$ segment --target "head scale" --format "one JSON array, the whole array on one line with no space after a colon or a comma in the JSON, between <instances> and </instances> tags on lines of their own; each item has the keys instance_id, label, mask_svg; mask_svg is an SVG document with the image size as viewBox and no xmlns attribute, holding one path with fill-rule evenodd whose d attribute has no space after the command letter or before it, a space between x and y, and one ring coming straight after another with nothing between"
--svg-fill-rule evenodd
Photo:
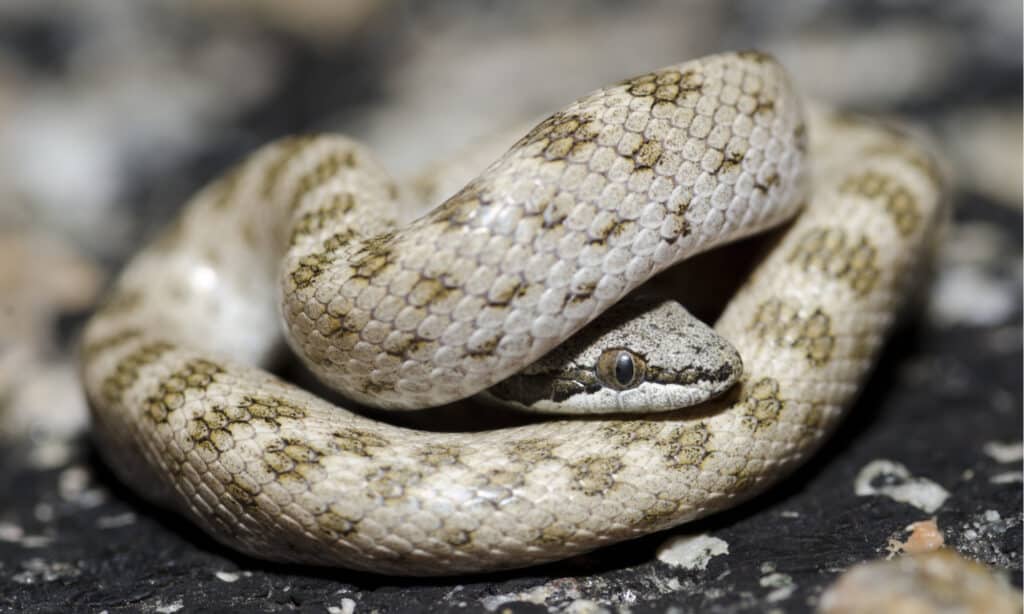
<instances>
[{"instance_id":1,"label":"head scale","mask_svg":"<svg viewBox=\"0 0 1024 614\"><path fill-rule=\"evenodd\" d=\"M640 413L666 411L696 405L720 395L735 384L742 373L742 361L736 350L723 338L677 303L669 300L633 299L619 304L544 357L488 390L488 395L506 405L537 412L575 414Z\"/></svg>"}]
</instances>

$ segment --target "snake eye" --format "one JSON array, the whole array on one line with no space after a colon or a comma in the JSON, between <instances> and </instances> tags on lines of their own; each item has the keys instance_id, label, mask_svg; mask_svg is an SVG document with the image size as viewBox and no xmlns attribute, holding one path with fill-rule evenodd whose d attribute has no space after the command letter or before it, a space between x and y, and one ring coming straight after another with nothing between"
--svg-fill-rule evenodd
<instances>
[{"instance_id":1,"label":"snake eye","mask_svg":"<svg viewBox=\"0 0 1024 614\"><path fill-rule=\"evenodd\" d=\"M598 360L597 372L600 380L606 385L617 390L622 390L634 387L642 381L646 367L645 363L641 357L625 349L610 349L602 353Z\"/></svg>"},{"instance_id":2,"label":"snake eye","mask_svg":"<svg viewBox=\"0 0 1024 614\"><path fill-rule=\"evenodd\" d=\"M622 385L627 385L632 381L634 373L634 366L632 357L628 354L622 351L616 358L615 367L615 379Z\"/></svg>"}]
</instances>

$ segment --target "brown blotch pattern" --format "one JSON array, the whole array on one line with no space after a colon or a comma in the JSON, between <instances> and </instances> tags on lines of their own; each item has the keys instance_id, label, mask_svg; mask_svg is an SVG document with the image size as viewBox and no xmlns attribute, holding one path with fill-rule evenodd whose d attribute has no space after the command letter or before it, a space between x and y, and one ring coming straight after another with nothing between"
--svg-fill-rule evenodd
<instances>
[{"instance_id":1,"label":"brown blotch pattern","mask_svg":"<svg viewBox=\"0 0 1024 614\"><path fill-rule=\"evenodd\" d=\"M754 183L754 189L766 194L768 193L770 189L780 184L780 176L776 173L772 173L762 182L758 181Z\"/></svg>"},{"instance_id":2,"label":"brown blotch pattern","mask_svg":"<svg viewBox=\"0 0 1024 614\"><path fill-rule=\"evenodd\" d=\"M297 289L302 289L307 288L314 284L317 280L329 267L334 261L332 255L325 247L322 251L310 254L301 258L298 266L291 271L290 276Z\"/></svg>"},{"instance_id":3,"label":"brown blotch pattern","mask_svg":"<svg viewBox=\"0 0 1024 614\"><path fill-rule=\"evenodd\" d=\"M340 251L354 239L354 233L349 229L345 229L332 235L324 240L319 251L306 255L299 260L298 265L291 271L290 276L297 289L303 289L314 285L321 275L329 269L333 263L337 261ZM366 266L367 260L366 252L360 251L360 262L352 261L353 266ZM359 275L365 277L372 275L372 272Z\"/></svg>"},{"instance_id":4,"label":"brown blotch pattern","mask_svg":"<svg viewBox=\"0 0 1024 614\"><path fill-rule=\"evenodd\" d=\"M140 370L144 367L158 361L163 355L176 347L170 343L162 341L157 341L148 343L121 359L115 368L113 373L106 377L101 387L103 400L108 404L113 404L121 401L124 394L138 379Z\"/></svg>"},{"instance_id":5,"label":"brown blotch pattern","mask_svg":"<svg viewBox=\"0 0 1024 614\"><path fill-rule=\"evenodd\" d=\"M144 416L156 423L166 422L168 415L184 406L186 399L186 392L190 390L204 391L213 381L215 375L224 371L219 366L207 360L199 359L187 362L183 367L160 382L155 393L149 396L144 403Z\"/></svg>"},{"instance_id":6,"label":"brown blotch pattern","mask_svg":"<svg viewBox=\"0 0 1024 614\"><path fill-rule=\"evenodd\" d=\"M865 150L865 156L893 156L901 158L908 164L925 175L937 186L943 185L944 179L937 161L921 149L909 147L900 141L888 144L875 146Z\"/></svg>"},{"instance_id":7,"label":"brown blotch pattern","mask_svg":"<svg viewBox=\"0 0 1024 614\"><path fill-rule=\"evenodd\" d=\"M654 505L644 510L640 520L637 524L647 530L666 528L678 523L678 516L679 502L667 499L658 498Z\"/></svg>"},{"instance_id":8,"label":"brown blotch pattern","mask_svg":"<svg viewBox=\"0 0 1024 614\"><path fill-rule=\"evenodd\" d=\"M289 491L298 493L307 491L311 482L322 478L326 475L319 463L323 454L301 440L290 438L281 438L270 443L263 449L263 470L275 476L275 481ZM250 495L259 493L258 488L255 493L250 491Z\"/></svg>"},{"instance_id":9,"label":"brown blotch pattern","mask_svg":"<svg viewBox=\"0 0 1024 614\"><path fill-rule=\"evenodd\" d=\"M270 197L279 180L281 175L286 169L291 161L317 140L315 136L294 136L285 138L274 144L276 157L273 162L269 164L263 174L263 184L261 192L265 199Z\"/></svg>"},{"instance_id":10,"label":"brown blotch pattern","mask_svg":"<svg viewBox=\"0 0 1024 614\"><path fill-rule=\"evenodd\" d=\"M662 458L669 467L680 468L688 466L699 467L712 452L709 447L710 435L707 424L702 421L691 424L678 424L668 429L660 422L628 421L609 423L601 429L603 435L623 447L627 447L639 441L649 441L660 453Z\"/></svg>"},{"instance_id":11,"label":"brown blotch pattern","mask_svg":"<svg viewBox=\"0 0 1024 614\"><path fill-rule=\"evenodd\" d=\"M573 487L587 495L592 496L601 494L612 488L615 483L615 475L623 466L621 460L611 457L589 457L569 464L568 467L573 476Z\"/></svg>"},{"instance_id":12,"label":"brown blotch pattern","mask_svg":"<svg viewBox=\"0 0 1024 614\"><path fill-rule=\"evenodd\" d=\"M681 105L686 98L692 100L699 96L702 90L703 76L693 70L680 70L668 69L639 76L624 82L630 95L637 97L652 97L659 103L671 103L675 105Z\"/></svg>"},{"instance_id":13,"label":"brown blotch pattern","mask_svg":"<svg viewBox=\"0 0 1024 614\"><path fill-rule=\"evenodd\" d=\"M309 192L331 180L343 169L350 169L356 166L356 158L353 151L335 151L319 158L315 167L300 177L296 183L295 189L290 200L289 212L297 209L302 200Z\"/></svg>"},{"instance_id":14,"label":"brown blotch pattern","mask_svg":"<svg viewBox=\"0 0 1024 614\"><path fill-rule=\"evenodd\" d=\"M654 440L661 432L663 425L657 422L643 421L629 421L621 422L615 421L602 426L600 430L602 435L623 446L627 446L637 441L644 440Z\"/></svg>"},{"instance_id":15,"label":"brown blotch pattern","mask_svg":"<svg viewBox=\"0 0 1024 614\"><path fill-rule=\"evenodd\" d=\"M261 422L268 426L280 427L284 420L296 420L306 417L307 413L304 409L285 400L277 397L265 395L246 395L235 405L234 410L239 412L239 420L244 420L251 416L252 420Z\"/></svg>"},{"instance_id":16,"label":"brown blotch pattern","mask_svg":"<svg viewBox=\"0 0 1024 614\"><path fill-rule=\"evenodd\" d=\"M489 469L481 474L477 474L476 478L473 482L476 487L481 488L486 488L492 490L499 489L504 491L509 497L514 489L521 488L525 483L525 477L529 470L525 465L515 464L507 464L501 467Z\"/></svg>"},{"instance_id":17,"label":"brown blotch pattern","mask_svg":"<svg viewBox=\"0 0 1024 614\"><path fill-rule=\"evenodd\" d=\"M776 345L802 350L811 366L821 367L830 360L835 343L835 338L831 330L831 318L819 308L809 311L798 309L778 299L769 299L759 305L748 329L760 338L773 341Z\"/></svg>"},{"instance_id":18,"label":"brown blotch pattern","mask_svg":"<svg viewBox=\"0 0 1024 614\"><path fill-rule=\"evenodd\" d=\"M557 457L552 450L552 444L549 440L543 439L523 439L504 444L503 448L509 457L514 461L527 464L531 464L555 458Z\"/></svg>"},{"instance_id":19,"label":"brown blotch pattern","mask_svg":"<svg viewBox=\"0 0 1024 614\"><path fill-rule=\"evenodd\" d=\"M346 512L342 506L335 504L331 504L326 511L316 515L317 521L319 528L325 532L328 537L335 539L349 535L355 531L360 518L353 516L350 512Z\"/></svg>"},{"instance_id":20,"label":"brown blotch pattern","mask_svg":"<svg viewBox=\"0 0 1024 614\"><path fill-rule=\"evenodd\" d=\"M778 381L772 378L763 378L745 386L742 399L739 403L742 407L742 421L746 427L755 432L760 429L769 427L776 423L780 415L786 406L786 401L780 396L780 387Z\"/></svg>"},{"instance_id":21,"label":"brown blotch pattern","mask_svg":"<svg viewBox=\"0 0 1024 614\"><path fill-rule=\"evenodd\" d=\"M294 246L301 238L312 234L322 229L330 223L336 222L351 211L355 206L354 196L348 192L332 194L320 208L303 214L294 224L291 231L290 244ZM355 235L351 234L349 238Z\"/></svg>"},{"instance_id":22,"label":"brown blotch pattern","mask_svg":"<svg viewBox=\"0 0 1024 614\"><path fill-rule=\"evenodd\" d=\"M353 276L368 280L393 260L393 241L395 237L395 232L384 232L367 238L362 241L358 250L353 253L348 265L353 269ZM346 244L346 238L335 235L325 242L324 247L329 253L334 254Z\"/></svg>"},{"instance_id":23,"label":"brown blotch pattern","mask_svg":"<svg viewBox=\"0 0 1024 614\"><path fill-rule=\"evenodd\" d=\"M417 460L427 466L437 468L442 466L459 464L461 461L461 452L458 447L438 444L426 444L416 452L415 457Z\"/></svg>"},{"instance_id":24,"label":"brown blotch pattern","mask_svg":"<svg viewBox=\"0 0 1024 614\"><path fill-rule=\"evenodd\" d=\"M872 199L881 200L884 204L886 211L893 220L899 233L904 236L911 235L919 225L921 217L918 204L915 197L906 186L890 175L872 170L868 170L862 173L850 176L840 185L839 192L845 194L857 195Z\"/></svg>"},{"instance_id":25,"label":"brown blotch pattern","mask_svg":"<svg viewBox=\"0 0 1024 614\"><path fill-rule=\"evenodd\" d=\"M350 427L334 430L331 435L332 448L336 446L336 451L348 453L367 458L372 458L375 449L380 449L391 445L388 440L370 431L354 427Z\"/></svg>"},{"instance_id":26,"label":"brown blotch pattern","mask_svg":"<svg viewBox=\"0 0 1024 614\"><path fill-rule=\"evenodd\" d=\"M806 231L788 256L788 261L797 265L805 271L819 271L831 277L845 282L860 296L864 296L873 289L880 275L880 271L876 263L877 250L866 236L852 237L842 228L818 227Z\"/></svg>"},{"instance_id":27,"label":"brown blotch pattern","mask_svg":"<svg viewBox=\"0 0 1024 614\"><path fill-rule=\"evenodd\" d=\"M238 443L252 438L257 425L278 433L285 421L301 419L306 416L305 410L277 397L260 395L246 395L238 403L214 403L191 415L185 426L184 446L192 449L207 463L216 462L220 455L233 449ZM307 492L312 481L324 479L325 473L319 462L324 453L299 439L288 437L277 437L263 445L260 459L262 471L255 475L248 472L232 473L220 479L229 495L241 505L250 505L261 490L259 475L272 476L275 482L291 492ZM152 419L159 421L166 419L166 413L180 406L182 399L178 396L188 390L205 390L222 370L217 365L204 360L195 360L163 382L160 391L147 402L147 411Z\"/></svg>"},{"instance_id":28,"label":"brown blotch pattern","mask_svg":"<svg viewBox=\"0 0 1024 614\"><path fill-rule=\"evenodd\" d=\"M377 496L386 501L400 499L405 495L406 489L420 482L423 476L420 472L408 467L402 467L382 466L365 476L368 494Z\"/></svg>"},{"instance_id":29,"label":"brown blotch pattern","mask_svg":"<svg viewBox=\"0 0 1024 614\"><path fill-rule=\"evenodd\" d=\"M661 436L656 440L656 445L669 465L677 468L686 466L699 467L711 453L709 448L710 434L706 423L699 422L693 425L679 425Z\"/></svg>"},{"instance_id":30,"label":"brown blotch pattern","mask_svg":"<svg viewBox=\"0 0 1024 614\"><path fill-rule=\"evenodd\" d=\"M88 344L83 347L82 352L83 358L88 361L93 359L101 353L124 344L141 337L143 333L139 328L127 328Z\"/></svg>"},{"instance_id":31,"label":"brown blotch pattern","mask_svg":"<svg viewBox=\"0 0 1024 614\"><path fill-rule=\"evenodd\" d=\"M548 544L564 544L577 537L576 530L571 525L561 524L557 522L547 526L542 529L536 539L536 543L542 546Z\"/></svg>"},{"instance_id":32,"label":"brown blotch pattern","mask_svg":"<svg viewBox=\"0 0 1024 614\"><path fill-rule=\"evenodd\" d=\"M663 149L661 144L656 140L652 140L644 139L632 153L632 157L637 170L654 167L662 155Z\"/></svg>"},{"instance_id":33,"label":"brown blotch pattern","mask_svg":"<svg viewBox=\"0 0 1024 614\"><path fill-rule=\"evenodd\" d=\"M546 143L541 155L549 161L560 160L569 156L574 146L594 140L598 134L593 116L581 113L571 113L557 112L547 118L535 127L513 147L513 149L543 141Z\"/></svg>"},{"instance_id":34,"label":"brown blotch pattern","mask_svg":"<svg viewBox=\"0 0 1024 614\"><path fill-rule=\"evenodd\" d=\"M442 231L451 233L457 231L470 220L474 212L481 207L490 204L491 200L487 195L481 182L473 181L468 184L457 193L449 198L423 218L424 222L434 224L441 224Z\"/></svg>"},{"instance_id":35,"label":"brown blotch pattern","mask_svg":"<svg viewBox=\"0 0 1024 614\"><path fill-rule=\"evenodd\" d=\"M726 151L720 163L713 173L716 175L720 173L727 172L740 168L744 159L746 154L745 152L731 151Z\"/></svg>"}]
</instances>

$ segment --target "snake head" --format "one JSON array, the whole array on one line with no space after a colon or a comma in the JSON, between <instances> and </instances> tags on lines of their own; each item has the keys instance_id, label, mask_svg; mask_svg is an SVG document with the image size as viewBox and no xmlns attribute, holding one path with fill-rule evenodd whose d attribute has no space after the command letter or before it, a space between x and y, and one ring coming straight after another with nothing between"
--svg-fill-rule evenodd
<instances>
[{"instance_id":1,"label":"snake head","mask_svg":"<svg viewBox=\"0 0 1024 614\"><path fill-rule=\"evenodd\" d=\"M731 388L742 376L742 360L731 344L675 301L638 298L625 301L609 310L560 346L523 370L488 389L485 395L501 404L532 412L572 414L645 413L681 409L713 399Z\"/></svg>"}]
</instances>

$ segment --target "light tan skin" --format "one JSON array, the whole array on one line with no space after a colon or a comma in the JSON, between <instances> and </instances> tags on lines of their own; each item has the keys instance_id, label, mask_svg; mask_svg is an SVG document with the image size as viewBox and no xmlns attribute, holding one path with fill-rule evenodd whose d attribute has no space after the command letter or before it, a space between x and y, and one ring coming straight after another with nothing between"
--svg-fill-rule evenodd
<instances>
[{"instance_id":1,"label":"light tan skin","mask_svg":"<svg viewBox=\"0 0 1024 614\"><path fill-rule=\"evenodd\" d=\"M407 575L439 575L522 567L565 557L689 521L751 497L807 458L833 429L859 388L942 219L941 185L929 155L906 136L865 121L815 114L805 125L799 102L776 63L756 53L709 57L648 75L585 97L534 130L468 188L426 217L394 232L393 185L361 146L334 136L271 145L191 202L174 230L128 265L108 305L91 320L85 333L81 371L94 412L98 446L117 474L140 493L176 509L230 547L259 557ZM757 232L793 216L805 201L806 207L730 301L715 327L743 356L744 378L724 399L692 409L625 420L565 420L479 433L430 433L403 429L361 417L274 378L255 366L270 355L276 339L263 331L278 318L267 297L281 296L289 342L322 378L357 400L394 408L436 404L473 394L531 363L657 271L699 250ZM290 246L282 264L273 258L273 245ZM605 181L573 169L582 165Z\"/></svg>"}]
</instances>

